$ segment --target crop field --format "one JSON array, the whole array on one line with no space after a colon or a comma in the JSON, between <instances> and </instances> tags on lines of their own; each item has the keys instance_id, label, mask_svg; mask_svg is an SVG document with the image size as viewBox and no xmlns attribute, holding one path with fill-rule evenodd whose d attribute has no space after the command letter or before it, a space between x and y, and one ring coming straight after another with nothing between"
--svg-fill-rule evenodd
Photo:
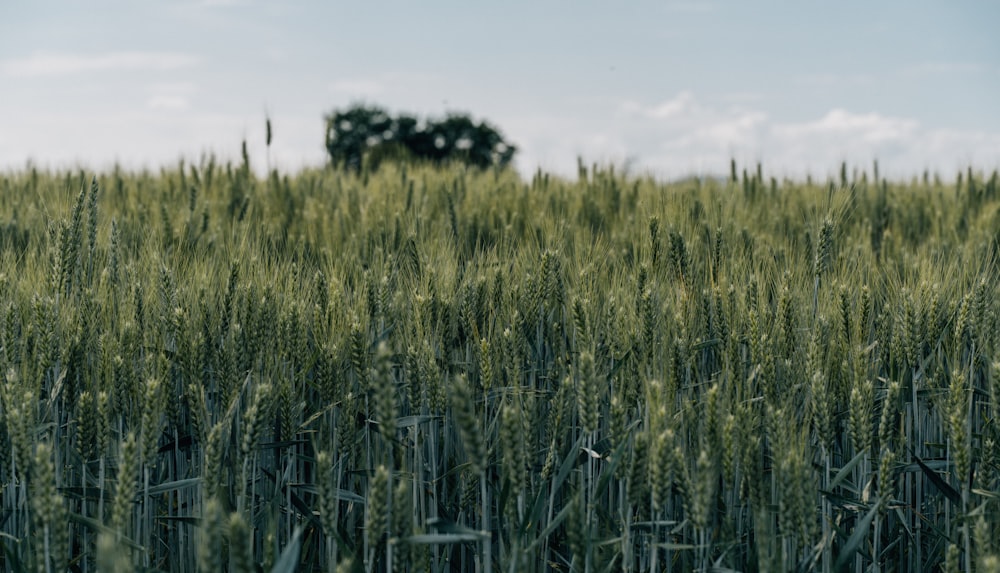
<instances>
[{"instance_id":1,"label":"crop field","mask_svg":"<svg viewBox=\"0 0 1000 573\"><path fill-rule=\"evenodd\" d=\"M1000 176L974 168L944 177L918 173L910 182L885 181L876 166L844 166L829 180L793 181L773 178L759 166L731 165L731 177L663 182L586 164L571 181L539 172L529 181L508 170L385 164L377 171L312 170L258 177L247 162L224 164L209 157L152 172L9 171L0 176L0 570L16 572L375 572L1000 571L1000 284Z\"/></svg>"}]
</instances>

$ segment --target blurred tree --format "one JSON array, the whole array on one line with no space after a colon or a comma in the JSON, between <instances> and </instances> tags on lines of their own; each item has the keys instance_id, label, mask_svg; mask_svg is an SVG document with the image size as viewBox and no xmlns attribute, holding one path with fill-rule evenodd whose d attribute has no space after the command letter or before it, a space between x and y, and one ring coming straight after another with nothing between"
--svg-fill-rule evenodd
<instances>
[{"instance_id":1,"label":"blurred tree","mask_svg":"<svg viewBox=\"0 0 1000 573\"><path fill-rule=\"evenodd\" d=\"M393 117L381 107L357 104L345 110L336 110L326 117L326 147L332 163L359 171L365 163L374 168L384 160L423 160L439 164L451 161L460 161L468 165L483 169L494 166L507 167L516 152L516 147L505 141L497 129L485 121L476 122L468 115L451 113L441 120L429 120L424 122L405 114Z\"/></svg>"}]
</instances>

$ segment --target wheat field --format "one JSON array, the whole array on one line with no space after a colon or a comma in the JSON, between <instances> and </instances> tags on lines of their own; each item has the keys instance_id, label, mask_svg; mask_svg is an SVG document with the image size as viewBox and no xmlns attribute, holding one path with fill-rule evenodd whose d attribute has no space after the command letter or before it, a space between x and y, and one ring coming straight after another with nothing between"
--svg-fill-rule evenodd
<instances>
[{"instance_id":1,"label":"wheat field","mask_svg":"<svg viewBox=\"0 0 1000 573\"><path fill-rule=\"evenodd\" d=\"M539 172L528 182L512 171L391 165L358 174L330 169L258 177L247 163L224 164L208 156L155 171L12 171L0 174L0 569L7 571L537 572L542 571L1000 571L1000 306L997 302L1000 199L997 171L885 181L874 166L850 167L828 180L790 181L732 163L729 177L664 182L581 164L576 180Z\"/></svg>"}]
</instances>

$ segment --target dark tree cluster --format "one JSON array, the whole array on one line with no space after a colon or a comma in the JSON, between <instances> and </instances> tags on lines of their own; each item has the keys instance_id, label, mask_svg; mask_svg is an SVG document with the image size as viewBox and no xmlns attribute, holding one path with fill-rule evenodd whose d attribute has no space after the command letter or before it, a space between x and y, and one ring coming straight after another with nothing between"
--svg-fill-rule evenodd
<instances>
[{"instance_id":1,"label":"dark tree cluster","mask_svg":"<svg viewBox=\"0 0 1000 573\"><path fill-rule=\"evenodd\" d=\"M332 163L359 171L364 164L374 167L386 159L428 161L439 164L456 160L477 168L504 167L510 163L517 148L505 140L498 130L486 121L477 122L465 114L449 114L443 119L422 121L405 113L393 116L380 107L358 104L343 110L337 110L326 116L326 147Z\"/></svg>"}]
</instances>

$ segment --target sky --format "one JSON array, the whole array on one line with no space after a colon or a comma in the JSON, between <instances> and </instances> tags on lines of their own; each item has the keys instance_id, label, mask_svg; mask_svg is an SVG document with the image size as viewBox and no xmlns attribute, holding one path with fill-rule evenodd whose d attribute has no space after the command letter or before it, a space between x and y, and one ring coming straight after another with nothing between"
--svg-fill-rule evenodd
<instances>
[{"instance_id":1,"label":"sky","mask_svg":"<svg viewBox=\"0 0 1000 573\"><path fill-rule=\"evenodd\" d=\"M779 177L825 176L837 172L842 161L866 170L876 158L883 174L904 179L928 170L949 178L969 165L988 171L1000 166L1000 2L905 0L815 2L764 0L569 1L565 0L280 1L244 0L0 0L0 170L26 167L106 169L117 162L126 167L155 169L210 154L237 160L244 138L256 168L288 171L324 164L324 114L360 101L429 118L459 111L491 122L519 148L515 167L526 176L538 169L573 177L578 159L665 178L728 173L730 157L746 166L761 161L766 172ZM265 144L265 117L272 120L274 139L269 153Z\"/></svg>"}]
</instances>

